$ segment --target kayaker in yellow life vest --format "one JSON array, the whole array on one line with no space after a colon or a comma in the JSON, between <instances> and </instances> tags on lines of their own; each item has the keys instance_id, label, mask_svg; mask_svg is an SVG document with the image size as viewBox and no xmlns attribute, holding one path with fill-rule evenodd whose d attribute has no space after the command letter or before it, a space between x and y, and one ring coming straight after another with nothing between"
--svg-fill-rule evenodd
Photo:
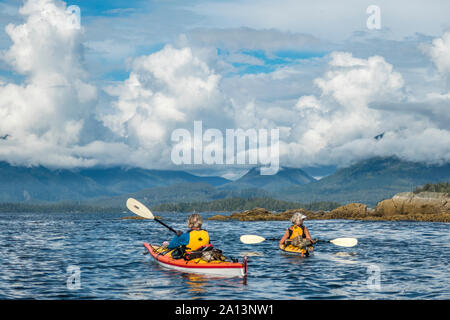
<instances>
[{"instance_id":1,"label":"kayaker in yellow life vest","mask_svg":"<svg viewBox=\"0 0 450 320\"><path fill-rule=\"evenodd\" d=\"M307 227L303 225L303 220L305 220L306 216L296 211L290 220L293 225L287 229L284 235L280 241L278 245L289 245L289 244L300 247L305 247L311 244L313 244L316 242L311 237Z\"/></svg>"},{"instance_id":2,"label":"kayaker in yellow life vest","mask_svg":"<svg viewBox=\"0 0 450 320\"><path fill-rule=\"evenodd\" d=\"M203 220L199 214L196 213L189 215L187 223L189 231L185 233L178 231L176 236L174 236L168 245L168 249L173 249L181 246L185 246L185 252L189 252L194 251L203 246L210 244L209 233L205 230L201 229Z\"/></svg>"}]
</instances>

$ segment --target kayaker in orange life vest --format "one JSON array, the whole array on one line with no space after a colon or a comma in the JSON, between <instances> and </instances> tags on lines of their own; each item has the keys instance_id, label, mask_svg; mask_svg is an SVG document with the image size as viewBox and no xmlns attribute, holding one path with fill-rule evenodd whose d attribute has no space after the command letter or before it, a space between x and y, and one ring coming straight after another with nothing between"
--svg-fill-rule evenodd
<instances>
[{"instance_id":1,"label":"kayaker in orange life vest","mask_svg":"<svg viewBox=\"0 0 450 320\"><path fill-rule=\"evenodd\" d=\"M201 229L203 221L201 216L196 213L189 215L187 223L189 231L185 233L178 231L176 236L174 236L168 245L168 249L173 249L181 246L185 246L185 251L188 252L196 250L201 247L210 244L209 235L207 231Z\"/></svg>"},{"instance_id":2,"label":"kayaker in orange life vest","mask_svg":"<svg viewBox=\"0 0 450 320\"><path fill-rule=\"evenodd\" d=\"M312 239L308 230L306 226L303 225L303 220L305 220L306 216L296 211L290 220L293 225L287 229L284 235L280 241L278 245L286 245L290 244L301 247L305 247L316 242L316 241Z\"/></svg>"}]
</instances>

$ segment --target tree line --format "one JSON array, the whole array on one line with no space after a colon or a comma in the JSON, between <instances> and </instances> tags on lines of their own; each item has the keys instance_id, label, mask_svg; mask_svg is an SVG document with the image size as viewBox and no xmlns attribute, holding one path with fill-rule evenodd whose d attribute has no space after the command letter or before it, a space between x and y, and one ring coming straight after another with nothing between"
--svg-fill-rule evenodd
<instances>
[{"instance_id":1,"label":"tree line","mask_svg":"<svg viewBox=\"0 0 450 320\"><path fill-rule=\"evenodd\" d=\"M324 210L324 211L333 210L341 205L336 202L314 202L305 204L274 199L272 198L228 198L209 201L166 203L151 207L151 210L158 212L191 212L195 211L202 212L224 212L249 210L258 207L265 208L272 211L284 211L290 209L302 208L313 211ZM76 203L0 203L0 212L7 213L13 213L17 212L26 213L119 213L127 210L125 206L109 207Z\"/></svg>"},{"instance_id":2,"label":"tree line","mask_svg":"<svg viewBox=\"0 0 450 320\"><path fill-rule=\"evenodd\" d=\"M227 199L221 199L203 202L190 202L166 203L151 207L153 211L166 212L191 212L195 211L202 212L224 212L249 210L258 207L273 211L284 211L290 209L295 209L302 208L313 211L323 210L324 211L330 211L342 205L336 202L321 201L323 202L302 203L292 202L274 199L272 198L229 198Z\"/></svg>"},{"instance_id":3,"label":"tree line","mask_svg":"<svg viewBox=\"0 0 450 320\"><path fill-rule=\"evenodd\" d=\"M450 193L450 183L448 182L441 182L437 183L428 183L426 184L421 187L415 189L414 192L414 193L427 192L435 192Z\"/></svg>"}]
</instances>

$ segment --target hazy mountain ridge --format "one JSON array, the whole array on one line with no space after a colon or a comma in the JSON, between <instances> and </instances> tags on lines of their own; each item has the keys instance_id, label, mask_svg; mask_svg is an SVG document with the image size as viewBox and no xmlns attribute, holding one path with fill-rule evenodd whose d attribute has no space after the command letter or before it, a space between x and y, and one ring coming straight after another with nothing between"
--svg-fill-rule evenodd
<instances>
[{"instance_id":1,"label":"hazy mountain ridge","mask_svg":"<svg viewBox=\"0 0 450 320\"><path fill-rule=\"evenodd\" d=\"M7 202L9 201L14 202L27 201L36 199L44 201L58 201L66 199L75 200L81 200L93 195L104 194L114 195L109 192L93 180L88 177L81 176L74 172L67 170L56 170L52 171L42 166L34 167L20 167L12 166L4 162L0 162L0 202Z\"/></svg>"},{"instance_id":2,"label":"hazy mountain ridge","mask_svg":"<svg viewBox=\"0 0 450 320\"><path fill-rule=\"evenodd\" d=\"M75 170L62 169L52 170L41 166L31 167L13 166L5 162L0 162L0 202L45 201L51 202L68 200L75 201L80 201L92 198L116 196L139 191L147 188L164 187L181 183L206 183L212 186L218 186L230 181L221 177L201 177L182 171L134 169L126 169L118 167L110 168L98 168Z\"/></svg>"},{"instance_id":3,"label":"hazy mountain ridge","mask_svg":"<svg viewBox=\"0 0 450 320\"><path fill-rule=\"evenodd\" d=\"M253 168L243 176L235 181L227 183L221 186L220 189L237 190L248 188L257 188L272 192L280 191L282 189L289 186L296 186L308 184L316 180L301 169L297 168L283 167L274 175L261 175L260 170L262 168Z\"/></svg>"},{"instance_id":4,"label":"hazy mountain ridge","mask_svg":"<svg viewBox=\"0 0 450 320\"><path fill-rule=\"evenodd\" d=\"M439 165L429 165L421 163L411 162L401 160L395 157L390 157L386 158L373 158L359 162L349 167L340 169L335 173L320 180L306 185L300 186L288 187L277 193L277 197L284 200L304 202L307 201L313 202L318 201L335 201L343 203L356 202L366 203L370 205L374 205L379 201L390 198L398 192L412 191L417 187L432 182L441 182L450 181L450 163Z\"/></svg>"},{"instance_id":5,"label":"hazy mountain ridge","mask_svg":"<svg viewBox=\"0 0 450 320\"><path fill-rule=\"evenodd\" d=\"M269 197L270 193L264 190L253 188L254 189L231 190L220 190L206 183L184 183L182 184L175 184L170 186L145 189L134 193L126 194L109 198L102 198L85 201L85 203L90 205L109 206L117 206L124 207L127 199L131 197L136 199L149 206L150 207L162 204L170 203L193 202L207 202L221 199L236 198L242 198L246 199L253 198L260 198Z\"/></svg>"},{"instance_id":6,"label":"hazy mountain ridge","mask_svg":"<svg viewBox=\"0 0 450 320\"><path fill-rule=\"evenodd\" d=\"M305 203L328 201L343 203L358 202L374 205L381 200L390 198L397 193L412 190L427 183L450 181L450 163L439 165L433 165L404 161L394 157L388 158L374 158L359 162L347 168L339 169L334 173L317 181L301 169L291 168L283 168L274 176L261 176L258 168L254 168L237 180L232 181L219 177L202 177L182 171L111 168L97 168L74 171L64 169L52 170L42 167L16 167L0 161L0 202L52 202L69 201L94 205L122 206L127 197L142 199L152 206L163 203L209 201L228 198L256 198L271 197L275 199Z\"/></svg>"}]
</instances>

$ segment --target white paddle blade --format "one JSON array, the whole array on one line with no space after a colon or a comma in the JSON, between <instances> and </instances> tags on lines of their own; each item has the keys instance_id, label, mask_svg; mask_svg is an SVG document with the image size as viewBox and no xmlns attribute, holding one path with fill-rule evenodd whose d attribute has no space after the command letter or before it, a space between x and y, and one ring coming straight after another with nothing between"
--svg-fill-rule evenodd
<instances>
[{"instance_id":1,"label":"white paddle blade","mask_svg":"<svg viewBox=\"0 0 450 320\"><path fill-rule=\"evenodd\" d=\"M149 219L154 219L154 217L151 211L144 205L135 199L131 198L129 198L126 203L127 208L134 213L142 217Z\"/></svg>"},{"instance_id":2,"label":"white paddle blade","mask_svg":"<svg viewBox=\"0 0 450 320\"><path fill-rule=\"evenodd\" d=\"M240 237L240 241L245 244L255 244L263 242L265 239L265 238L260 236L254 235L243 235Z\"/></svg>"},{"instance_id":3,"label":"white paddle blade","mask_svg":"<svg viewBox=\"0 0 450 320\"><path fill-rule=\"evenodd\" d=\"M340 246L347 247L351 247L356 246L358 242L356 238L338 238L330 241L332 243L335 245Z\"/></svg>"}]
</instances>

